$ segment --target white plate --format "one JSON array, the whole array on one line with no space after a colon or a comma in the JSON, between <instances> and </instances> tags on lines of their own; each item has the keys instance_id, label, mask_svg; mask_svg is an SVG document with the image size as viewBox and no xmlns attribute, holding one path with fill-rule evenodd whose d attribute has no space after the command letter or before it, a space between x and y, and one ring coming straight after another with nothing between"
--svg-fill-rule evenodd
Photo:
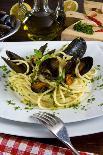
<instances>
[{"instance_id":1,"label":"white plate","mask_svg":"<svg viewBox=\"0 0 103 155\"><path fill-rule=\"evenodd\" d=\"M42 126L42 128L40 125L29 123L16 122L8 120L1 118L0 119L0 133L3 133L13 135L28 137L43 138L55 138L49 131ZM93 119L88 120L79 122L71 123L66 124L66 127L70 137L80 136L85 135L92 134L96 133L103 132L103 116Z\"/></svg>"},{"instance_id":2,"label":"white plate","mask_svg":"<svg viewBox=\"0 0 103 155\"><path fill-rule=\"evenodd\" d=\"M93 88L91 92L91 98L94 98L95 96L95 101L93 101L93 103L88 104L86 103L88 102L86 101L82 103L83 105L78 109L64 109L53 111L54 114L54 112L66 123L71 122L75 122L85 120L103 115L103 106L98 106L98 105L103 103L103 97L102 99L103 89L94 90L94 89L96 86L102 84L102 79L100 83L99 79L99 84L98 83L94 83L93 86ZM5 118L11 120L23 122L27 122L31 123L32 121L29 116L41 110L39 109L35 109L28 112L27 113L25 109L25 105L22 104L15 94L15 93L10 90L8 91L3 90L5 89L4 84L5 86L5 79L1 77L0 86L0 117ZM33 53L33 49L35 48L39 49L40 46L45 44L45 42L19 42L15 43L11 42L11 43L6 42L1 44L3 44L4 49L1 51L0 56L6 56L5 51L5 50L9 50L18 54L22 56L25 56L30 54ZM94 60L94 66L99 65L101 65L101 69L102 70L98 71L98 76L99 74L103 75L103 48L102 50L103 43L99 42L87 42L88 48L86 54L87 55L92 56ZM64 44L68 42L55 41L57 42L48 42L48 45L49 49L59 48ZM7 104L7 100L13 100L16 104L16 106L19 106L23 109L21 110L14 110L14 106L10 105ZM0 57L0 66L4 64L4 62ZM82 110L84 105L86 105L86 110ZM2 76L2 72L0 70L0 76Z\"/></svg>"}]
</instances>

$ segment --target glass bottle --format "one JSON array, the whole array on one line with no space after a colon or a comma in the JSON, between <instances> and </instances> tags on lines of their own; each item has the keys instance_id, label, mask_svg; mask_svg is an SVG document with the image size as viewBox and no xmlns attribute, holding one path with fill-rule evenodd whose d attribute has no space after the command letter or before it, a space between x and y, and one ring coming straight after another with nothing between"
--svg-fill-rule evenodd
<instances>
[{"instance_id":1,"label":"glass bottle","mask_svg":"<svg viewBox=\"0 0 103 155\"><path fill-rule=\"evenodd\" d=\"M57 16L55 12L49 8L48 4L48 0L34 0L34 6L31 12L29 12L26 16L26 17L23 22L24 25L23 28L26 32L29 38L29 39L34 40L57 40L60 36L61 25L60 24L57 19Z\"/></svg>"}]
</instances>

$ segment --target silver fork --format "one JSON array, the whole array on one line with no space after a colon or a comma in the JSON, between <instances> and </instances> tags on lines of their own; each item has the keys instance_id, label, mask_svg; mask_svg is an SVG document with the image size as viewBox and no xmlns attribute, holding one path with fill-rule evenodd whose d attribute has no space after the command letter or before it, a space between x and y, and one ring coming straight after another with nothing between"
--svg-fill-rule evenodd
<instances>
[{"instance_id":1,"label":"silver fork","mask_svg":"<svg viewBox=\"0 0 103 155\"><path fill-rule=\"evenodd\" d=\"M56 116L52 114L44 112L40 112L40 113L33 114L33 116L30 116L33 118L37 120L39 120L39 122L43 125L53 134L62 142L76 155L80 155L78 151L75 149L71 143L70 138L68 134L65 126L62 120Z\"/></svg>"}]
</instances>

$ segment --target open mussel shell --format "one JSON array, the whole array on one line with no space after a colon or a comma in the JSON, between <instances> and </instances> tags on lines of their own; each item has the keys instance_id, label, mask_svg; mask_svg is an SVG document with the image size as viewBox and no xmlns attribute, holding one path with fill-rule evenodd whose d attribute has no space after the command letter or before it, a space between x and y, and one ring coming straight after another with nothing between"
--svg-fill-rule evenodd
<instances>
[{"instance_id":1,"label":"open mussel shell","mask_svg":"<svg viewBox=\"0 0 103 155\"><path fill-rule=\"evenodd\" d=\"M15 65L17 64L15 63L10 60L3 57L2 58L9 67L17 73L25 73L26 71L26 66L19 65Z\"/></svg>"},{"instance_id":2,"label":"open mussel shell","mask_svg":"<svg viewBox=\"0 0 103 155\"><path fill-rule=\"evenodd\" d=\"M24 58L12 52L7 50L6 53L6 54L9 58L11 60L24 60Z\"/></svg>"},{"instance_id":3,"label":"open mussel shell","mask_svg":"<svg viewBox=\"0 0 103 155\"><path fill-rule=\"evenodd\" d=\"M6 15L6 12L2 11L0 11L0 24L4 24L4 22L5 18L9 15Z\"/></svg>"},{"instance_id":4,"label":"open mussel shell","mask_svg":"<svg viewBox=\"0 0 103 155\"><path fill-rule=\"evenodd\" d=\"M63 52L64 52L69 55L72 56L74 56L78 58L82 58L86 51L87 47L86 42L83 38L79 37L75 39L74 39Z\"/></svg>"},{"instance_id":5,"label":"open mussel shell","mask_svg":"<svg viewBox=\"0 0 103 155\"><path fill-rule=\"evenodd\" d=\"M6 51L6 55L9 57L7 59L3 57L2 58L9 67L17 73L25 73L27 70L27 66L24 64L17 65L17 63L12 61L13 60L23 60L25 59L20 56L12 52L8 51ZM26 74L30 74L32 71L32 67L29 63L29 73Z\"/></svg>"},{"instance_id":6,"label":"open mussel shell","mask_svg":"<svg viewBox=\"0 0 103 155\"><path fill-rule=\"evenodd\" d=\"M44 44L46 45L41 46L39 50L42 52L43 55L47 47L48 43Z\"/></svg>"},{"instance_id":7,"label":"open mussel shell","mask_svg":"<svg viewBox=\"0 0 103 155\"><path fill-rule=\"evenodd\" d=\"M16 20L15 16L11 15L8 15L6 12L0 11L0 41L1 41L9 37L18 31L21 25L21 23L17 18ZM5 30L6 28L6 32L5 34Z\"/></svg>"},{"instance_id":8,"label":"open mussel shell","mask_svg":"<svg viewBox=\"0 0 103 155\"><path fill-rule=\"evenodd\" d=\"M93 63L93 58L88 56L86 57L85 57L81 59L80 60L79 71L80 75L83 75L90 71L91 67L92 69Z\"/></svg>"},{"instance_id":9,"label":"open mussel shell","mask_svg":"<svg viewBox=\"0 0 103 155\"><path fill-rule=\"evenodd\" d=\"M79 72L81 76L87 73L87 71L88 73L91 68L92 68L93 64L93 58L88 56L80 59L80 64L78 68L79 70ZM69 74L73 76L75 76L75 70L77 63L77 61L75 57L72 57L70 61L68 61L65 67L65 73L66 75Z\"/></svg>"},{"instance_id":10,"label":"open mussel shell","mask_svg":"<svg viewBox=\"0 0 103 155\"><path fill-rule=\"evenodd\" d=\"M41 65L40 66L40 73L46 77L44 78L52 79L56 79L54 78L58 77L59 73L59 62L57 58L48 58L47 60L43 61ZM48 69L49 72L47 72Z\"/></svg>"},{"instance_id":11,"label":"open mussel shell","mask_svg":"<svg viewBox=\"0 0 103 155\"><path fill-rule=\"evenodd\" d=\"M32 91L36 93L41 93L45 92L48 88L48 85L46 83L39 81L32 83L31 86Z\"/></svg>"},{"instance_id":12,"label":"open mussel shell","mask_svg":"<svg viewBox=\"0 0 103 155\"><path fill-rule=\"evenodd\" d=\"M76 57L72 57L71 60L68 61L65 67L65 74L73 74L75 70L76 64L77 57L76 59Z\"/></svg>"},{"instance_id":13,"label":"open mussel shell","mask_svg":"<svg viewBox=\"0 0 103 155\"><path fill-rule=\"evenodd\" d=\"M11 27L12 28L14 28L16 24L16 17L12 15L10 16L8 15L4 21L4 24Z\"/></svg>"},{"instance_id":14,"label":"open mussel shell","mask_svg":"<svg viewBox=\"0 0 103 155\"><path fill-rule=\"evenodd\" d=\"M1 24L0 25L0 37L2 37L9 33L11 28L8 26Z\"/></svg>"}]
</instances>

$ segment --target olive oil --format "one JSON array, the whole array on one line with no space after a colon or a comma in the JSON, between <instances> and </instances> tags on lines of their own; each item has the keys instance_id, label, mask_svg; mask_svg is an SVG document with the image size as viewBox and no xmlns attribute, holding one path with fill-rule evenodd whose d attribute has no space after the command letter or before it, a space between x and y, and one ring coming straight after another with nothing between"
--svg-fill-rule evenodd
<instances>
[{"instance_id":1,"label":"olive oil","mask_svg":"<svg viewBox=\"0 0 103 155\"><path fill-rule=\"evenodd\" d=\"M30 15L29 19L24 26L24 30L26 30L28 37L32 40L53 40L57 38L58 36L59 38L59 32L58 34L60 27L59 29L59 25L55 20L54 21L52 16L50 16L52 15L45 12L36 12L38 13L34 13L31 17Z\"/></svg>"},{"instance_id":2,"label":"olive oil","mask_svg":"<svg viewBox=\"0 0 103 155\"><path fill-rule=\"evenodd\" d=\"M25 19L23 23L24 23L23 29L25 30L28 36L31 40L58 40L60 38L61 28L61 24L58 22L56 14L49 8L48 3L46 0L35 0L35 4L33 10L29 13L28 13L26 18Z\"/></svg>"}]
</instances>

